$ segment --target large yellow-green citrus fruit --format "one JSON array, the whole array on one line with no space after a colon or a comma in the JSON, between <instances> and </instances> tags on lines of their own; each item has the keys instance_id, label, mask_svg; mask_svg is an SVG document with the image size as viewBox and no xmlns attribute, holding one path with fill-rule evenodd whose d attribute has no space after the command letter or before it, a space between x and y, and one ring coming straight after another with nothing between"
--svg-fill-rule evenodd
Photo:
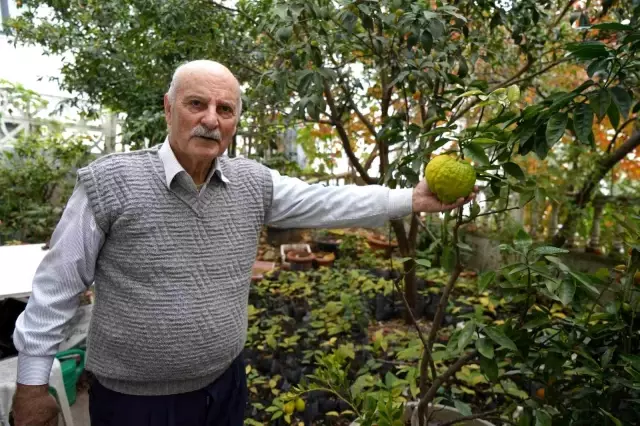
<instances>
[{"instance_id":1,"label":"large yellow-green citrus fruit","mask_svg":"<svg viewBox=\"0 0 640 426\"><path fill-rule=\"evenodd\" d=\"M476 173L473 167L468 163L447 155L439 155L429 161L425 169L426 179L430 190L436 195L439 200L445 204L449 204L454 202L461 197L466 198L473 190L476 179Z\"/></svg>"}]
</instances>

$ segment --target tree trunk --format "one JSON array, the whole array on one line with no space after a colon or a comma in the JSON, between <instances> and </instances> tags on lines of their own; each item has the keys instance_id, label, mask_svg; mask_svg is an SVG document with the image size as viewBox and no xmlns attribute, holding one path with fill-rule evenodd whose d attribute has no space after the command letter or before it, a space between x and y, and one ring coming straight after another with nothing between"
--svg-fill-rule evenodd
<instances>
[{"instance_id":1,"label":"tree trunk","mask_svg":"<svg viewBox=\"0 0 640 426\"><path fill-rule=\"evenodd\" d=\"M604 209L605 205L604 201L596 198L593 204L594 208L594 212L592 225L589 242L588 243L587 251L596 252L599 248L600 244L601 228L600 224Z\"/></svg>"},{"instance_id":2,"label":"tree trunk","mask_svg":"<svg viewBox=\"0 0 640 426\"><path fill-rule=\"evenodd\" d=\"M574 210L581 210L588 204L598 184L615 165L623 159L637 147L640 146L640 131L638 131L625 142L614 152L600 161L597 168L587 180L577 195L573 203ZM577 214L569 214L566 219L561 230L553 239L553 245L557 247L563 246L566 242L572 229L575 229Z\"/></svg>"},{"instance_id":3,"label":"tree trunk","mask_svg":"<svg viewBox=\"0 0 640 426\"><path fill-rule=\"evenodd\" d=\"M557 233L560 211L560 204L555 201L551 201L551 210L548 227L548 238L553 239Z\"/></svg>"},{"instance_id":4,"label":"tree trunk","mask_svg":"<svg viewBox=\"0 0 640 426\"><path fill-rule=\"evenodd\" d=\"M407 233L403 220L400 219L391 221L398 242L398 246L401 256L410 258L412 259L404 263L404 289L405 297L410 308L414 313L417 305L417 290L415 268L416 268L415 257L415 251L417 232L414 231L414 226L417 227L417 219L413 215L410 232ZM407 323L411 323L411 317L409 312L404 312L404 318Z\"/></svg>"},{"instance_id":5,"label":"tree trunk","mask_svg":"<svg viewBox=\"0 0 640 426\"><path fill-rule=\"evenodd\" d=\"M624 253L624 249L623 238L624 228L618 223L616 226L615 231L614 238L612 242L612 247L611 254L615 256L616 255L620 255Z\"/></svg>"},{"instance_id":6,"label":"tree trunk","mask_svg":"<svg viewBox=\"0 0 640 426\"><path fill-rule=\"evenodd\" d=\"M229 147L229 157L232 158L236 157L237 143L237 134L234 134L232 141Z\"/></svg>"},{"instance_id":7,"label":"tree trunk","mask_svg":"<svg viewBox=\"0 0 640 426\"><path fill-rule=\"evenodd\" d=\"M529 211L530 213L529 224L530 222L530 230L529 234L534 241L537 237L538 226L539 222L539 218L538 203L534 200L530 205Z\"/></svg>"}]
</instances>

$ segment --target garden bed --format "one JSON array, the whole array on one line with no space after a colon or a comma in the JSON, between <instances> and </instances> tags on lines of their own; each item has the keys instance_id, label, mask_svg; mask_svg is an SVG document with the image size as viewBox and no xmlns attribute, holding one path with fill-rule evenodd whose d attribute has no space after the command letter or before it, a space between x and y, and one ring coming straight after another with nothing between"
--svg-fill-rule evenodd
<instances>
[{"instance_id":1,"label":"garden bed","mask_svg":"<svg viewBox=\"0 0 640 426\"><path fill-rule=\"evenodd\" d=\"M397 271L381 269L350 269L321 268L309 271L274 271L252 286L249 299L249 325L247 345L245 350L251 404L246 413L250 424L287 424L286 415L293 424L300 420L308 424L349 424L355 417L348 404L329 392L313 391L304 395L305 410L288 413L277 398L305 381L306 376L317 373L318 366L339 348L346 353L345 380L361 392L374 389L379 381L396 381L401 384L408 401L418 396L416 381L422 347L415 328L402 321L402 300L391 279L400 277ZM439 345L447 345L446 337L456 326L463 314L487 315L499 322L500 312L505 306L504 301L487 293L477 294L475 274L469 272L461 281L445 317L445 329ZM427 333L442 289L448 274L440 269L419 271L418 325ZM487 395L496 392L478 372L478 366L471 365L457 375L459 398L485 409ZM529 396L511 382L508 388L524 397ZM493 399L492 408L501 402L498 397ZM445 363L438 363L438 368L445 368Z\"/></svg>"}]
</instances>

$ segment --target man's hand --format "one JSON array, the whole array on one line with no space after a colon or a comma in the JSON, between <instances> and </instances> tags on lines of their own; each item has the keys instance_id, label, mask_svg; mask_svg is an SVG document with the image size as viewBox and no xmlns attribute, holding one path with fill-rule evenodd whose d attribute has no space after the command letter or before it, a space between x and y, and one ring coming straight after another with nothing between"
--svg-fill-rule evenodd
<instances>
[{"instance_id":1,"label":"man's hand","mask_svg":"<svg viewBox=\"0 0 640 426\"><path fill-rule=\"evenodd\" d=\"M423 180L414 188L412 204L413 204L413 212L417 213L421 212L430 213L449 211L459 207L475 199L477 193L479 189L476 185L471 194L466 198L459 198L455 203L449 204L443 204L429 188L425 180Z\"/></svg>"},{"instance_id":2,"label":"man's hand","mask_svg":"<svg viewBox=\"0 0 640 426\"><path fill-rule=\"evenodd\" d=\"M59 409L53 396L48 393L48 385L41 385L33 386L18 384L13 400L12 413L15 426L57 426Z\"/></svg>"}]
</instances>

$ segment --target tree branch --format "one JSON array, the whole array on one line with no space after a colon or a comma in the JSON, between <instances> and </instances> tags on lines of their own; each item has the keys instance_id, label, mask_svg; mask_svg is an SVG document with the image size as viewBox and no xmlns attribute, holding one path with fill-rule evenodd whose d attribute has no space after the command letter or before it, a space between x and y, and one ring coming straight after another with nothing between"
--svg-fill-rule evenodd
<instances>
[{"instance_id":1,"label":"tree branch","mask_svg":"<svg viewBox=\"0 0 640 426\"><path fill-rule=\"evenodd\" d=\"M612 139L607 148L606 152L608 155L615 144L617 138L623 129L630 123L637 119L639 117L634 115L627 120L621 125L619 127L616 131Z\"/></svg>"},{"instance_id":2,"label":"tree branch","mask_svg":"<svg viewBox=\"0 0 640 426\"><path fill-rule=\"evenodd\" d=\"M478 351L473 350L460 358L446 370L447 371L435 379L432 385L426 394L421 398L416 411L420 417L425 414L425 410L428 405L434 398L439 388L446 380L457 372L470 361L476 357Z\"/></svg>"},{"instance_id":3,"label":"tree branch","mask_svg":"<svg viewBox=\"0 0 640 426\"><path fill-rule=\"evenodd\" d=\"M365 163L364 168L367 172L369 170L373 162L378 155L378 148L377 143L374 147L373 151L371 153Z\"/></svg>"},{"instance_id":4,"label":"tree branch","mask_svg":"<svg viewBox=\"0 0 640 426\"><path fill-rule=\"evenodd\" d=\"M236 9L214 2L212 2L212 5L215 7L231 12L235 14L241 12Z\"/></svg>"},{"instance_id":5,"label":"tree branch","mask_svg":"<svg viewBox=\"0 0 640 426\"><path fill-rule=\"evenodd\" d=\"M490 89L492 91L496 90L499 88L503 88L515 83L512 83L528 71L532 67L534 63L534 59L532 53L527 53L527 63L517 72L509 79L505 81Z\"/></svg>"},{"instance_id":6,"label":"tree branch","mask_svg":"<svg viewBox=\"0 0 640 426\"><path fill-rule=\"evenodd\" d=\"M439 426L453 426L459 423L465 422L478 419L481 419L494 414L497 413L497 410L492 410L486 412L472 415L468 416L461 417L457 419L443 423Z\"/></svg>"},{"instance_id":7,"label":"tree branch","mask_svg":"<svg viewBox=\"0 0 640 426\"><path fill-rule=\"evenodd\" d=\"M560 64L569 60L571 58L562 58L556 61L555 61L541 70L535 73L521 79L514 81L513 81L508 84L519 84L537 76L544 73L550 69Z\"/></svg>"},{"instance_id":8,"label":"tree branch","mask_svg":"<svg viewBox=\"0 0 640 426\"><path fill-rule=\"evenodd\" d=\"M328 120L323 120L321 119L317 120L307 117L305 117L304 121L307 122L312 123L323 124L333 126L337 125L336 124L334 121Z\"/></svg>"},{"instance_id":9,"label":"tree branch","mask_svg":"<svg viewBox=\"0 0 640 426\"><path fill-rule=\"evenodd\" d=\"M564 17L571 7L577 0L569 0L561 12L561 13L558 17L553 23L551 28L556 27Z\"/></svg>"},{"instance_id":10,"label":"tree branch","mask_svg":"<svg viewBox=\"0 0 640 426\"><path fill-rule=\"evenodd\" d=\"M358 172L366 184L375 184L376 180L372 179L360 163L353 151L350 139L339 116L330 88L329 84L325 79L324 84L324 88L325 98L331 112L331 118L337 130L342 142L345 152L351 163Z\"/></svg>"},{"instance_id":11,"label":"tree branch","mask_svg":"<svg viewBox=\"0 0 640 426\"><path fill-rule=\"evenodd\" d=\"M408 238L413 247L411 248L415 250L415 243L417 238L418 230L418 224L419 220L415 214L411 216L411 217L409 233L409 237Z\"/></svg>"},{"instance_id":12,"label":"tree branch","mask_svg":"<svg viewBox=\"0 0 640 426\"><path fill-rule=\"evenodd\" d=\"M510 78L499 84L490 89L491 92L499 88L505 87L525 73L533 66L534 60L530 53L526 64ZM478 103L479 103L479 99L474 99L461 108L457 113L453 115L449 121L450 124L456 121L465 114Z\"/></svg>"},{"instance_id":13,"label":"tree branch","mask_svg":"<svg viewBox=\"0 0 640 426\"><path fill-rule=\"evenodd\" d=\"M346 90L347 89L343 88L345 91L349 101L351 107L354 111L360 120L367 128L374 138L377 139L378 135L373 125L370 120L365 117L359 109L352 98Z\"/></svg>"},{"instance_id":14,"label":"tree branch","mask_svg":"<svg viewBox=\"0 0 640 426\"><path fill-rule=\"evenodd\" d=\"M420 328L404 293L399 284L402 277L394 281L394 284L399 294L401 294L404 305L412 322L425 349L421 364L421 384L423 379L426 381L427 371L427 367L430 367L432 376L435 379L437 375L435 364L431 352L427 347L427 342Z\"/></svg>"},{"instance_id":15,"label":"tree branch","mask_svg":"<svg viewBox=\"0 0 640 426\"><path fill-rule=\"evenodd\" d=\"M578 205L583 206L589 199L592 191L597 184L617 163L623 159L637 147L640 146L640 130L626 141L612 154L601 161L593 177L585 185L581 191L577 194L576 201Z\"/></svg>"},{"instance_id":16,"label":"tree branch","mask_svg":"<svg viewBox=\"0 0 640 426\"><path fill-rule=\"evenodd\" d=\"M583 185L581 190L577 193L574 202L574 208L579 209L584 208L591 198L593 191L599 183L615 165L640 145L640 131L637 131L633 136L629 138L613 153L600 160L596 169ZM567 217L561 229L554 238L552 244L557 247L561 247L565 242L568 236L567 232L572 229L576 219L576 214L570 214Z\"/></svg>"}]
</instances>

